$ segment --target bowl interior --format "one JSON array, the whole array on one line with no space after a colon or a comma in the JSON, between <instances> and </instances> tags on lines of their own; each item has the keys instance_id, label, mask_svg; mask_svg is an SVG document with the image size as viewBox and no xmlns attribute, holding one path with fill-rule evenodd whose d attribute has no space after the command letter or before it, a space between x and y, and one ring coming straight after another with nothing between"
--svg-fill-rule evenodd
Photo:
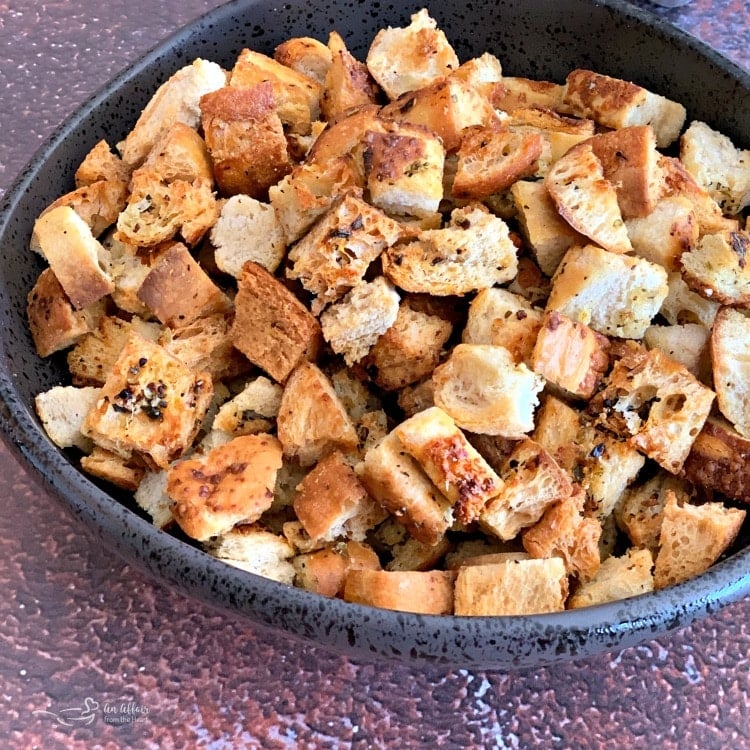
<instances>
[{"instance_id":1,"label":"bowl interior","mask_svg":"<svg viewBox=\"0 0 750 750\"><path fill-rule=\"evenodd\" d=\"M742 550L694 581L651 595L581 611L522 618L440 618L381 611L325 599L230 568L177 539L155 530L128 498L92 482L75 468L75 457L64 455L44 435L34 414L33 399L37 393L67 380L64 353L41 361L36 354L25 321L26 297L43 265L27 246L34 219L53 199L73 188L72 173L90 148L103 137L114 145L125 135L158 85L177 69L199 56L229 66L244 46L270 54L278 43L292 36L313 36L326 42L330 30L338 30L355 56L362 60L377 28L405 25L423 3L410 3L397 7L370 0L354 3L337 0L276 4L268 0L234 0L177 33L113 81L72 116L30 162L4 200L0 217L1 295L0 421L6 439L101 541L160 578L205 601L249 617L261 625L275 627L348 652L486 668L539 664L628 645L685 623L747 593L750 588L750 549ZM490 50L501 60L506 74L561 81L570 70L581 66L635 81L685 104L689 119L702 119L747 148L750 143L750 76L688 36L619 0L596 2L588 0L482 0L466 5L437 0L427 6L463 60Z\"/></svg>"}]
</instances>

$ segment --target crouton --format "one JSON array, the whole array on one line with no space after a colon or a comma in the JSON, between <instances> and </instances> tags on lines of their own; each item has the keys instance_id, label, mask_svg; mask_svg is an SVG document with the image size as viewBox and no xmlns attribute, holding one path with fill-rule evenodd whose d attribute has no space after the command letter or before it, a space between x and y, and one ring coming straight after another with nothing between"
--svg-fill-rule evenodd
<instances>
[{"instance_id":1,"label":"crouton","mask_svg":"<svg viewBox=\"0 0 750 750\"><path fill-rule=\"evenodd\" d=\"M313 310L318 313L326 304L337 300L362 280L371 262L404 235L401 226L378 209L369 205L353 195L346 195L291 249L288 256L290 263L286 271L287 278L298 279L306 289L318 296Z\"/></svg>"},{"instance_id":2,"label":"crouton","mask_svg":"<svg viewBox=\"0 0 750 750\"><path fill-rule=\"evenodd\" d=\"M631 126L650 125L654 130L658 147L665 148L677 139L685 121L686 111L682 105L629 82L587 70L577 69L567 75L564 102L579 116L592 118L602 125L617 129Z\"/></svg>"},{"instance_id":3,"label":"crouton","mask_svg":"<svg viewBox=\"0 0 750 750\"><path fill-rule=\"evenodd\" d=\"M137 457L125 458L95 445L90 454L81 457L80 463L81 469L90 475L130 492L136 491L146 472L144 465Z\"/></svg>"},{"instance_id":4,"label":"crouton","mask_svg":"<svg viewBox=\"0 0 750 750\"><path fill-rule=\"evenodd\" d=\"M651 552L646 549L630 549L621 557L609 557L603 561L596 575L589 581L583 583L571 594L567 605L569 609L576 609L628 598L653 591L654 581L652 572L653 560Z\"/></svg>"},{"instance_id":5,"label":"crouton","mask_svg":"<svg viewBox=\"0 0 750 750\"><path fill-rule=\"evenodd\" d=\"M732 499L750 503L750 439L739 434L727 420L717 416L710 416L695 440L690 453L684 464L684 474L689 481L709 492L718 492Z\"/></svg>"},{"instance_id":6,"label":"crouton","mask_svg":"<svg viewBox=\"0 0 750 750\"><path fill-rule=\"evenodd\" d=\"M270 431L273 425L273 421L280 411L283 388L262 375L249 381L239 393L221 406L212 424L212 428L225 431L234 435L253 434Z\"/></svg>"},{"instance_id":7,"label":"crouton","mask_svg":"<svg viewBox=\"0 0 750 750\"><path fill-rule=\"evenodd\" d=\"M721 306L718 301L709 300L692 291L685 282L679 272L668 273L668 293L659 311L669 324L673 325L693 323L702 325L708 329L713 327L716 315Z\"/></svg>"},{"instance_id":8,"label":"crouton","mask_svg":"<svg viewBox=\"0 0 750 750\"><path fill-rule=\"evenodd\" d=\"M138 507L145 511L151 519L153 525L157 528L166 530L175 522L172 513L172 502L167 492L167 470L146 471L134 493L134 498Z\"/></svg>"},{"instance_id":9,"label":"crouton","mask_svg":"<svg viewBox=\"0 0 750 750\"><path fill-rule=\"evenodd\" d=\"M265 371L275 380L283 383L295 367L302 361L314 359L318 353L322 338L318 322L301 302L279 281L259 265L248 260L238 281L238 292L235 299L235 316L231 330L233 343L251 362Z\"/></svg>"},{"instance_id":10,"label":"crouton","mask_svg":"<svg viewBox=\"0 0 750 750\"><path fill-rule=\"evenodd\" d=\"M391 432L366 453L364 460L357 468L358 475L370 494L409 531L414 538L429 545L435 545L441 540L452 522L451 504L428 479L415 459L408 453L395 433Z\"/></svg>"},{"instance_id":11,"label":"crouton","mask_svg":"<svg viewBox=\"0 0 750 750\"><path fill-rule=\"evenodd\" d=\"M291 561L294 551L285 539L257 525L245 524L232 529L215 540L211 540L205 545L208 552L224 562L251 573L286 584L293 584L295 570Z\"/></svg>"},{"instance_id":12,"label":"crouton","mask_svg":"<svg viewBox=\"0 0 750 750\"><path fill-rule=\"evenodd\" d=\"M502 85L495 93L492 100L495 107L508 112L521 108L542 108L563 113L568 109L564 103L565 86L547 81L530 79L522 77L504 76L501 81Z\"/></svg>"},{"instance_id":13,"label":"crouton","mask_svg":"<svg viewBox=\"0 0 750 750\"><path fill-rule=\"evenodd\" d=\"M192 372L181 362L156 344L132 332L104 384L96 405L89 411L81 431L101 447L127 458L134 454L140 455L149 467L165 468L189 447L198 430L213 395L212 381L207 373Z\"/></svg>"},{"instance_id":14,"label":"crouton","mask_svg":"<svg viewBox=\"0 0 750 750\"><path fill-rule=\"evenodd\" d=\"M223 195L245 194L260 200L265 199L271 186L293 169L281 120L277 110L274 90L271 81L266 81L249 88L224 87L201 98L201 119L206 141L213 162L216 181Z\"/></svg>"},{"instance_id":15,"label":"crouton","mask_svg":"<svg viewBox=\"0 0 750 750\"><path fill-rule=\"evenodd\" d=\"M238 279L244 263L251 259L272 273L276 271L286 253L285 234L272 206L245 195L235 195L223 204L219 216L210 233L210 240L215 249L214 255L215 263L220 270Z\"/></svg>"},{"instance_id":16,"label":"crouton","mask_svg":"<svg viewBox=\"0 0 750 750\"><path fill-rule=\"evenodd\" d=\"M465 208L457 208L452 212L449 226L441 229L422 231L418 240L388 248L382 257L383 271L398 287L411 292L424 292L439 296L460 295L508 281L516 275L517 265L516 247L510 237L506 223L473 203Z\"/></svg>"},{"instance_id":17,"label":"crouton","mask_svg":"<svg viewBox=\"0 0 750 750\"><path fill-rule=\"evenodd\" d=\"M230 308L230 300L214 283L183 244L175 242L156 261L145 278L137 294L138 298L153 314L162 323L172 328L178 328L192 323L198 318L215 313L227 312Z\"/></svg>"},{"instance_id":18,"label":"crouton","mask_svg":"<svg viewBox=\"0 0 750 750\"><path fill-rule=\"evenodd\" d=\"M457 168L452 187L452 197L459 199L480 200L494 193L499 193L507 189L517 180L532 174L536 171L538 160L542 152L543 140L541 135L525 132L518 133L506 128L470 128L463 134L457 154L458 158Z\"/></svg>"},{"instance_id":19,"label":"crouton","mask_svg":"<svg viewBox=\"0 0 750 750\"><path fill-rule=\"evenodd\" d=\"M351 366L365 357L375 343L395 322L398 314L400 297L391 282L379 275L371 282L361 281L339 302L332 304L320 315L320 323L324 339L329 343L334 352L343 355L346 364Z\"/></svg>"},{"instance_id":20,"label":"crouton","mask_svg":"<svg viewBox=\"0 0 750 750\"><path fill-rule=\"evenodd\" d=\"M27 319L36 351L40 357L47 357L56 352L71 347L97 326L98 322L104 314L104 301L100 300L87 307L80 309L74 308L51 268L46 268L41 273L27 296Z\"/></svg>"},{"instance_id":21,"label":"crouton","mask_svg":"<svg viewBox=\"0 0 750 750\"><path fill-rule=\"evenodd\" d=\"M488 501L500 492L503 483L446 413L437 407L433 407L411 417L397 426L394 431L406 451L415 458L429 478L453 504L455 518L462 523L471 523L479 517Z\"/></svg>"},{"instance_id":22,"label":"crouton","mask_svg":"<svg viewBox=\"0 0 750 750\"><path fill-rule=\"evenodd\" d=\"M527 615L560 611L564 609L568 591L568 581L564 563L559 557L543 559L512 559L493 564L464 566L458 570L455 583L455 598L454 613L459 616L482 616Z\"/></svg>"},{"instance_id":23,"label":"crouton","mask_svg":"<svg viewBox=\"0 0 750 750\"><path fill-rule=\"evenodd\" d=\"M501 83L503 79L501 62L490 52L485 52L478 57L467 60L454 70L448 74L452 79L461 81L467 85L469 89L476 91L493 103L498 93L502 88Z\"/></svg>"},{"instance_id":24,"label":"crouton","mask_svg":"<svg viewBox=\"0 0 750 750\"><path fill-rule=\"evenodd\" d=\"M378 386L388 391L397 390L420 380L430 374L438 363L444 346L452 333L452 324L442 318L412 309L407 302L401 301L395 322L378 339L368 353L363 362L367 374Z\"/></svg>"},{"instance_id":25,"label":"crouton","mask_svg":"<svg viewBox=\"0 0 750 750\"><path fill-rule=\"evenodd\" d=\"M574 229L602 247L614 253L625 253L633 251L619 206L615 187L605 178L602 165L589 141L572 148L550 168L545 177L545 184L560 214Z\"/></svg>"},{"instance_id":26,"label":"crouton","mask_svg":"<svg viewBox=\"0 0 750 750\"><path fill-rule=\"evenodd\" d=\"M226 72L215 63L198 58L191 64L180 69L160 86L140 115L134 127L117 147L125 164L132 169L141 165L159 138L178 121L197 129L200 122L199 99L205 94L224 86L226 82Z\"/></svg>"},{"instance_id":27,"label":"crouton","mask_svg":"<svg viewBox=\"0 0 750 750\"><path fill-rule=\"evenodd\" d=\"M705 298L727 305L750 306L750 268L747 256L750 249L750 234L743 230L737 230L704 235L693 248L682 254L680 261L683 278L690 288Z\"/></svg>"},{"instance_id":28,"label":"crouton","mask_svg":"<svg viewBox=\"0 0 750 750\"><path fill-rule=\"evenodd\" d=\"M631 444L674 475L680 471L695 438L700 431L711 409L715 394L700 382L682 366L657 349L649 351L642 347L637 348L616 361L603 389L590 403L590 408L609 429L624 437L628 436Z\"/></svg>"},{"instance_id":29,"label":"crouton","mask_svg":"<svg viewBox=\"0 0 750 750\"><path fill-rule=\"evenodd\" d=\"M435 21L425 8L411 15L411 23L403 28L388 27L378 31L371 43L366 60L367 67L375 80L379 83L390 99L396 99L403 94L422 88L444 77L459 66L458 58L442 30L438 28Z\"/></svg>"},{"instance_id":30,"label":"crouton","mask_svg":"<svg viewBox=\"0 0 750 750\"><path fill-rule=\"evenodd\" d=\"M364 569L350 569L346 575L343 596L345 601L394 610L424 614L445 615L453 613L453 574L445 571L384 571Z\"/></svg>"},{"instance_id":31,"label":"crouton","mask_svg":"<svg viewBox=\"0 0 750 750\"><path fill-rule=\"evenodd\" d=\"M419 383L404 388L399 391L397 402L399 407L407 418L421 411L434 405L434 384L431 378L427 378Z\"/></svg>"},{"instance_id":32,"label":"crouton","mask_svg":"<svg viewBox=\"0 0 750 750\"><path fill-rule=\"evenodd\" d=\"M730 308L722 308L717 314L711 336L710 345L711 357L713 364L713 383L719 409L722 413L742 436L750 438L750 367L750 319L741 312Z\"/></svg>"},{"instance_id":33,"label":"crouton","mask_svg":"<svg viewBox=\"0 0 750 750\"><path fill-rule=\"evenodd\" d=\"M592 397L598 388L603 376L609 367L609 339L583 324L576 322L552 309L545 314L530 360L531 369L571 396L587 400Z\"/></svg>"},{"instance_id":34,"label":"crouton","mask_svg":"<svg viewBox=\"0 0 750 750\"><path fill-rule=\"evenodd\" d=\"M502 488L486 505L479 515L479 523L482 529L506 541L513 539L523 529L537 523L549 507L569 497L573 491L572 483L567 475L544 448L526 437L513 448L501 471Z\"/></svg>"},{"instance_id":35,"label":"crouton","mask_svg":"<svg viewBox=\"0 0 750 750\"><path fill-rule=\"evenodd\" d=\"M48 437L60 448L76 447L87 453L92 449L92 442L80 432L86 415L98 400L100 388L95 387L55 386L50 389L36 395L34 401L36 412Z\"/></svg>"},{"instance_id":36,"label":"crouton","mask_svg":"<svg viewBox=\"0 0 750 750\"><path fill-rule=\"evenodd\" d=\"M547 303L547 310L555 310L605 335L637 339L642 338L644 332L659 309L668 292L667 273L662 267L642 259L613 253L593 245L571 248L563 258L552 281L552 287Z\"/></svg>"},{"instance_id":37,"label":"crouton","mask_svg":"<svg viewBox=\"0 0 750 750\"><path fill-rule=\"evenodd\" d=\"M303 362L291 374L283 392L277 420L278 435L286 457L297 459L302 466L310 466L332 450L337 448L346 453L357 446L358 440L354 426L328 378L311 362Z\"/></svg>"},{"instance_id":38,"label":"crouton","mask_svg":"<svg viewBox=\"0 0 750 750\"><path fill-rule=\"evenodd\" d=\"M746 516L746 511L727 507L719 502L709 502L699 506L679 502L675 494L667 491L659 544L659 551L655 559L654 574L654 588L659 589L693 578L708 569L731 545L737 536Z\"/></svg>"},{"instance_id":39,"label":"crouton","mask_svg":"<svg viewBox=\"0 0 750 750\"><path fill-rule=\"evenodd\" d=\"M296 556L292 562L295 570L295 584L306 590L329 597L334 597L342 594L348 570L363 568L377 571L381 567L377 555L368 545L357 542L349 541L347 542Z\"/></svg>"},{"instance_id":40,"label":"crouton","mask_svg":"<svg viewBox=\"0 0 750 750\"><path fill-rule=\"evenodd\" d=\"M585 431L582 417L582 413L551 393L546 393L536 415L532 439L543 446L552 456L560 467L572 474L576 466L580 463L585 450L584 442L581 438Z\"/></svg>"},{"instance_id":41,"label":"crouton","mask_svg":"<svg viewBox=\"0 0 750 750\"><path fill-rule=\"evenodd\" d=\"M380 107L374 104L360 106L342 114L334 120L328 123L326 127L317 138L309 151L307 163L322 166L339 158L351 155L360 145L365 132L369 130L376 131L385 127L385 121L380 115Z\"/></svg>"},{"instance_id":42,"label":"crouton","mask_svg":"<svg viewBox=\"0 0 750 750\"><path fill-rule=\"evenodd\" d=\"M396 571L407 571L428 570L440 567L440 562L453 546L448 538L444 537L435 545L427 544L411 537L406 529L391 517L384 522L373 532L372 539L376 550L382 550L382 554L389 558L385 566L385 570Z\"/></svg>"},{"instance_id":43,"label":"crouton","mask_svg":"<svg viewBox=\"0 0 750 750\"><path fill-rule=\"evenodd\" d=\"M332 58L331 52L327 46L318 40L310 37L294 37L283 42L275 48L273 57L278 62L316 81L321 87L324 83L326 74L331 64Z\"/></svg>"},{"instance_id":44,"label":"crouton","mask_svg":"<svg viewBox=\"0 0 750 750\"><path fill-rule=\"evenodd\" d=\"M662 326L653 325L648 327L644 333L643 343L650 349L658 349L675 361L682 365L699 380L710 385L711 370L709 346L710 330L701 324L693 323Z\"/></svg>"},{"instance_id":45,"label":"crouton","mask_svg":"<svg viewBox=\"0 0 750 750\"><path fill-rule=\"evenodd\" d=\"M329 34L328 46L331 56L331 64L327 70L320 99L320 111L325 120L331 120L357 107L375 103L377 98L378 89L365 64L356 59L348 50L343 39L336 31Z\"/></svg>"},{"instance_id":46,"label":"crouton","mask_svg":"<svg viewBox=\"0 0 750 750\"><path fill-rule=\"evenodd\" d=\"M626 220L626 228L635 254L649 261L664 266L669 272L678 269L681 256L695 246L699 237L699 227L692 204L687 198L680 196L672 196L658 201L648 216Z\"/></svg>"},{"instance_id":47,"label":"crouton","mask_svg":"<svg viewBox=\"0 0 750 750\"><path fill-rule=\"evenodd\" d=\"M366 131L364 139L364 160L367 176L367 185L371 203L389 214L428 217L436 214L443 196L443 181L444 151L442 143L436 134L424 127L407 123L390 126L385 132Z\"/></svg>"},{"instance_id":48,"label":"crouton","mask_svg":"<svg viewBox=\"0 0 750 750\"><path fill-rule=\"evenodd\" d=\"M42 214L34 224L32 243L45 258L73 307L77 310L90 306L113 291L114 285L112 280L99 264L100 244L93 236L88 225L70 206L61 205Z\"/></svg>"},{"instance_id":49,"label":"crouton","mask_svg":"<svg viewBox=\"0 0 750 750\"><path fill-rule=\"evenodd\" d=\"M107 141L103 139L95 144L85 157L77 169L74 176L76 189L101 181L129 182L131 171L118 155L113 153Z\"/></svg>"},{"instance_id":50,"label":"crouton","mask_svg":"<svg viewBox=\"0 0 750 750\"><path fill-rule=\"evenodd\" d=\"M750 204L750 151L738 149L729 138L701 121L693 121L680 138L680 161L700 185L706 189L725 214L735 215Z\"/></svg>"},{"instance_id":51,"label":"crouton","mask_svg":"<svg viewBox=\"0 0 750 750\"><path fill-rule=\"evenodd\" d=\"M449 414L460 428L473 432L519 439L534 428L534 411L538 403L538 394L543 388L543 379L523 364L516 364L508 350L500 346L469 344L458 344L452 351L448 360L434 370L433 376L435 404Z\"/></svg>"},{"instance_id":52,"label":"crouton","mask_svg":"<svg viewBox=\"0 0 750 750\"><path fill-rule=\"evenodd\" d=\"M384 509L371 498L341 452L334 450L320 460L298 485L293 504L295 512L303 527L311 539L332 542L341 537L359 542L363 542L368 531L382 521L387 515Z\"/></svg>"},{"instance_id":53,"label":"crouton","mask_svg":"<svg viewBox=\"0 0 750 750\"><path fill-rule=\"evenodd\" d=\"M213 182L213 166L204 140L194 129L181 122L177 122L160 136L142 165L151 169L164 181L168 183L178 180L189 182L199 179Z\"/></svg>"}]
</instances>

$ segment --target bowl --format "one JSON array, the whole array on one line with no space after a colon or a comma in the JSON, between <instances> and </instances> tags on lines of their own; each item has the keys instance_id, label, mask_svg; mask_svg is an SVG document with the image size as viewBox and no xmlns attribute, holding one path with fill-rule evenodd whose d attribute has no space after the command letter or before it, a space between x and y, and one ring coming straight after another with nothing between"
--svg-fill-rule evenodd
<instances>
[{"instance_id":1,"label":"bowl","mask_svg":"<svg viewBox=\"0 0 750 750\"><path fill-rule=\"evenodd\" d=\"M350 50L362 60L376 28L404 25L426 3L382 4L374 0L353 3L342 0L290 0L282 5L266 0L237 0L217 9L173 35L125 71L71 116L38 152L4 198L0 213L1 295L0 425L5 441L24 460L29 469L91 533L92 543L104 545L166 584L234 615L355 657L396 659L469 668L500 669L535 666L630 646L686 624L746 595L750 589L750 547L745 537L735 553L692 581L652 593L582 610L523 617L456 617L426 616L375 609L318 596L235 569L151 525L126 495L98 484L79 471L73 458L55 447L42 430L32 407L35 394L67 380L64 356L38 359L25 320L25 299L42 267L41 260L27 249L34 218L55 198L72 188L72 172L93 144L103 136L112 144L124 136L159 83L177 69L198 56L229 66L245 45L266 53L291 36L314 36L325 41L333 28L342 34ZM435 0L427 6L463 60L489 50L501 60L506 74L561 81L571 68L585 67L634 81L685 104L690 119L702 119L747 148L750 144L750 75L694 39L645 12L617 0L479 0L465 5Z\"/></svg>"}]
</instances>

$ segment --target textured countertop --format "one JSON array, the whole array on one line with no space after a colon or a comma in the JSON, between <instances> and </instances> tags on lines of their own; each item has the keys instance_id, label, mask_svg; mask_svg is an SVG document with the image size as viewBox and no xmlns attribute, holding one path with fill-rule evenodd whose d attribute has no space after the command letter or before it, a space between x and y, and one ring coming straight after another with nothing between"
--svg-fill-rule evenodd
<instances>
[{"instance_id":1,"label":"textured countertop","mask_svg":"<svg viewBox=\"0 0 750 750\"><path fill-rule=\"evenodd\" d=\"M0 689L0 748L180 747L231 748L421 747L750 748L750 599L681 631L621 652L534 671L509 673L435 669L355 662L280 635L270 635L241 620L214 611L153 582L103 549L94 547L53 498L40 490L4 446L0 446ZM69 113L128 63L177 27L219 4L210 0L129 0L125 2L0 0L0 191L5 190L39 145ZM697 0L674 11L640 3L750 68L750 10L744 0Z\"/></svg>"}]
</instances>

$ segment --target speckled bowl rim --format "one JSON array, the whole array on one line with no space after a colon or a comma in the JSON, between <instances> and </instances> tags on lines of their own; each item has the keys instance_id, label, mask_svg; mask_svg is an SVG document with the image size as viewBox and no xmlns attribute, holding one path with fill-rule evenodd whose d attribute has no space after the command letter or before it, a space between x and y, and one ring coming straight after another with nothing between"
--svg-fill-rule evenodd
<instances>
[{"instance_id":1,"label":"speckled bowl rim","mask_svg":"<svg viewBox=\"0 0 750 750\"><path fill-rule=\"evenodd\" d=\"M59 497L67 508L104 546L144 569L155 578L224 611L243 616L257 624L358 658L392 658L416 663L488 669L508 669L549 664L557 661L627 647L688 624L750 593L750 548L745 548L693 580L657 592L581 610L522 617L453 617L427 616L376 609L325 598L237 570L157 529L90 481L46 438L30 406L19 397L16 380L23 375L15 371L6 351L9 338L18 334L4 326L0 332L0 425L4 439L46 489ZM235 0L212 11L171 36L125 70L71 115L39 150L5 196L0 211L0 243L8 240L12 217L24 206L38 169L48 161L70 133L80 129L107 97L166 58L174 62L175 50L192 51L203 35L238 18L251 19L256 8L270 6L268 0ZM750 75L696 39L646 12L619 0L601 0L590 5L606 9L622 22L646 26L674 44L692 51L743 88L750 90ZM403 16L409 12L405 6L397 12ZM272 12L285 12L293 3Z\"/></svg>"}]
</instances>

